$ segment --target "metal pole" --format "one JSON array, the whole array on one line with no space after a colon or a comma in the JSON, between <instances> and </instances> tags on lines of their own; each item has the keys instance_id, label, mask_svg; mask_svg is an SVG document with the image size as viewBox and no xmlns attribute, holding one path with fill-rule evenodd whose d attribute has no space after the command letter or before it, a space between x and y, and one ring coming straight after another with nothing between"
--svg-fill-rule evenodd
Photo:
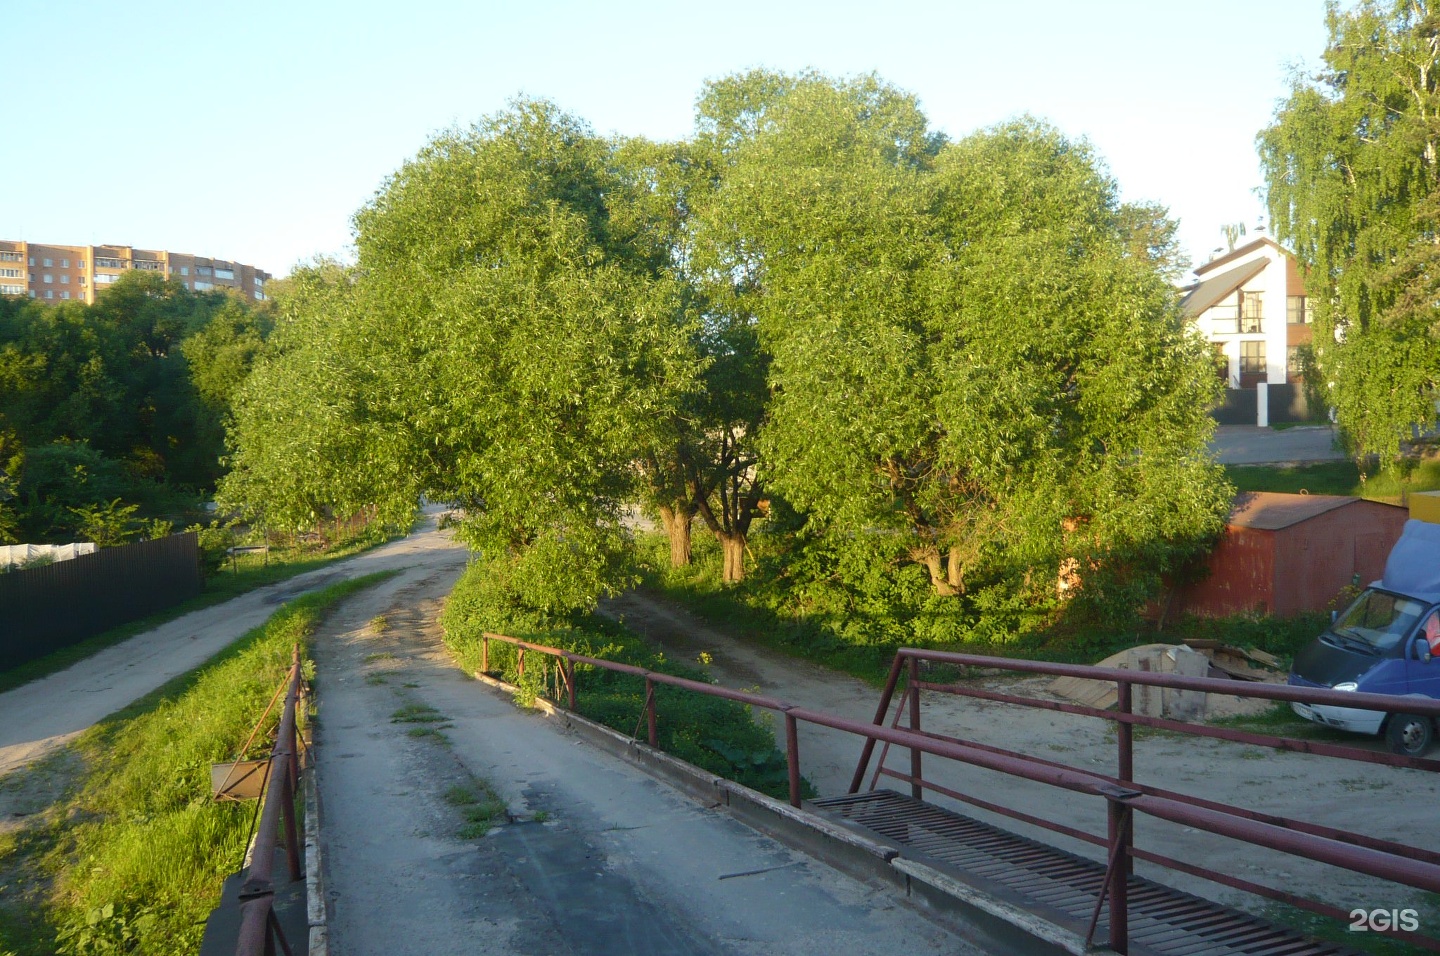
<instances>
[{"instance_id":1,"label":"metal pole","mask_svg":"<svg viewBox=\"0 0 1440 956\"><path fill-rule=\"evenodd\" d=\"M901 655L897 653L892 663L873 722L877 725L883 725L900 673L902 661ZM871 759L876 742L874 738L866 737L862 752L849 788L848 793L853 794L858 792Z\"/></svg>"},{"instance_id":2,"label":"metal pole","mask_svg":"<svg viewBox=\"0 0 1440 956\"><path fill-rule=\"evenodd\" d=\"M657 746L656 711L654 685L650 677L646 677L646 714L648 733L648 744L653 747Z\"/></svg>"},{"instance_id":3,"label":"metal pole","mask_svg":"<svg viewBox=\"0 0 1440 956\"><path fill-rule=\"evenodd\" d=\"M796 719L787 712L785 716L786 724L786 749L790 802L792 806L797 808L801 807L801 782L798 749L798 731Z\"/></svg>"},{"instance_id":4,"label":"metal pole","mask_svg":"<svg viewBox=\"0 0 1440 956\"><path fill-rule=\"evenodd\" d=\"M1131 811L1119 800L1112 799L1107 802L1108 834L1113 854L1109 876L1109 947L1122 956L1128 953L1128 877L1133 863L1129 851L1131 843Z\"/></svg>"},{"instance_id":5,"label":"metal pole","mask_svg":"<svg viewBox=\"0 0 1440 956\"><path fill-rule=\"evenodd\" d=\"M919 660L912 657L909 662L908 687L910 702L910 730L920 732L920 703L918 683L919 679ZM911 747L911 789L912 797L918 800L923 798L922 775L922 752L918 749Z\"/></svg>"}]
</instances>

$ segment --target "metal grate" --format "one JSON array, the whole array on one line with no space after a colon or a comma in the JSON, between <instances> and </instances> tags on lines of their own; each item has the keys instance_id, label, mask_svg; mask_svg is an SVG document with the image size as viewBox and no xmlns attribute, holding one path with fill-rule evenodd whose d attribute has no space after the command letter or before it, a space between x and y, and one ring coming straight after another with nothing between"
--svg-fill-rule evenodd
<instances>
[{"instance_id":1,"label":"metal grate","mask_svg":"<svg viewBox=\"0 0 1440 956\"><path fill-rule=\"evenodd\" d=\"M1010 898L1048 920L1083 936L1105 875L1103 865L893 791L875 791L813 801L813 805L864 827L897 844L908 857L943 870L979 889ZM1149 953L1168 956L1359 956L1356 951L1338 944L1317 941L1262 919L1132 875L1129 881L1129 925L1131 954ZM1109 925L1103 910L1095 939L1106 939Z\"/></svg>"}]
</instances>

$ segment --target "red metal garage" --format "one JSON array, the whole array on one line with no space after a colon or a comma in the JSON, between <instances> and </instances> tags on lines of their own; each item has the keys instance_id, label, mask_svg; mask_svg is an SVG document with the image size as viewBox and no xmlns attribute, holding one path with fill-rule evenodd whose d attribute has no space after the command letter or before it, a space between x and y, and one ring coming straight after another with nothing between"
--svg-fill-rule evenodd
<instances>
[{"instance_id":1,"label":"red metal garage","mask_svg":"<svg viewBox=\"0 0 1440 956\"><path fill-rule=\"evenodd\" d=\"M1362 586L1381 577L1387 555L1401 533L1408 514L1403 507L1347 496L1242 493L1237 499L1223 536L1208 558L1208 573L1203 579L1180 587L1170 612L1212 617L1250 612L1287 616L1307 611L1324 611L1337 594L1357 577Z\"/></svg>"}]
</instances>

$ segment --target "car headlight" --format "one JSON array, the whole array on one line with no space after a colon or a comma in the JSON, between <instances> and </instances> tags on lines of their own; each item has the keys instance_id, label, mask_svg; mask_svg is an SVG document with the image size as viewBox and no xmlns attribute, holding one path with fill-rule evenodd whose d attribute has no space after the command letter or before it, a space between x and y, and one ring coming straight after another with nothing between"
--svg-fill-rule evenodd
<instances>
[{"instance_id":1,"label":"car headlight","mask_svg":"<svg viewBox=\"0 0 1440 956\"><path fill-rule=\"evenodd\" d=\"M1335 691L1348 692L1354 692L1358 690L1358 686L1357 682L1352 681L1334 684L1331 689Z\"/></svg>"}]
</instances>

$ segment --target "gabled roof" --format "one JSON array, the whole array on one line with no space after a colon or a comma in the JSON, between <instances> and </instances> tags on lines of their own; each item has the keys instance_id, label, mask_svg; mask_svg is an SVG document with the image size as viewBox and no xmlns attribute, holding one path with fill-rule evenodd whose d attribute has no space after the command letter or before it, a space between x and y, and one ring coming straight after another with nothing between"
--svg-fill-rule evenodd
<instances>
[{"instance_id":1,"label":"gabled roof","mask_svg":"<svg viewBox=\"0 0 1440 956\"><path fill-rule=\"evenodd\" d=\"M1262 530L1280 530L1365 499L1352 496L1318 495L1305 495L1259 492L1237 494L1234 509L1227 521L1228 526ZM1380 502L1368 502L1383 507L1398 507Z\"/></svg>"},{"instance_id":2,"label":"gabled roof","mask_svg":"<svg viewBox=\"0 0 1440 956\"><path fill-rule=\"evenodd\" d=\"M1192 271L1198 277L1264 246L1268 246L1280 252L1288 258L1291 254L1276 242L1268 237L1262 236L1204 264Z\"/></svg>"},{"instance_id":3,"label":"gabled roof","mask_svg":"<svg viewBox=\"0 0 1440 956\"><path fill-rule=\"evenodd\" d=\"M1271 260L1262 258L1244 264L1222 273L1206 279L1191 287L1180 303L1183 313L1189 317L1197 316L1230 294L1269 265Z\"/></svg>"}]
</instances>

